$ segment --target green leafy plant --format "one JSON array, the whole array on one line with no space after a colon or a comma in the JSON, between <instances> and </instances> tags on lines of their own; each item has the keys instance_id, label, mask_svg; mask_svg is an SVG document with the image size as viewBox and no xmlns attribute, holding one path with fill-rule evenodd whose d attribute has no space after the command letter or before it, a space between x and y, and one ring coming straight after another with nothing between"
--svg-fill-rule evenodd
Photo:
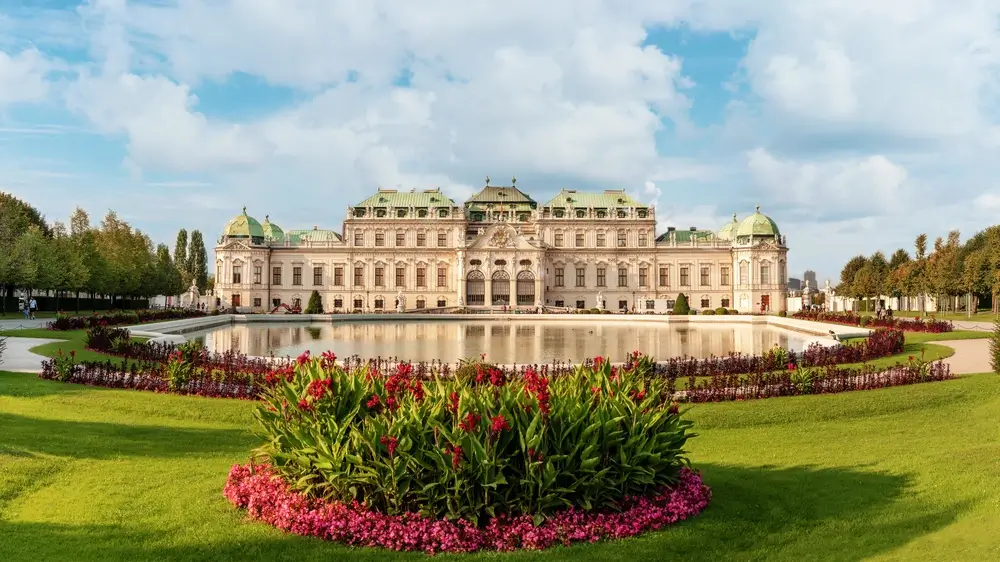
<instances>
[{"instance_id":1,"label":"green leafy plant","mask_svg":"<svg viewBox=\"0 0 1000 562\"><path fill-rule=\"evenodd\" d=\"M307 306L304 312L306 314L322 314L324 311L321 296L317 290L313 290L308 301Z\"/></svg>"},{"instance_id":2,"label":"green leafy plant","mask_svg":"<svg viewBox=\"0 0 1000 562\"><path fill-rule=\"evenodd\" d=\"M601 358L551 380L530 369L523 378L509 380L503 372L481 361L466 362L468 372L452 378L436 378L426 383L413 376L410 365L401 363L389 377L363 367L345 372L332 361L300 358L293 376L282 379L266 393L255 414L268 441L255 452L258 459L271 464L294 488L313 497L348 502L356 500L374 509L392 514L411 512L480 524L502 514L532 516L537 524L559 509L613 509L626 497L644 495L676 481L687 462L684 449L691 423L681 418L676 405L669 402L667 381L652 376L652 361L635 353L624 367L615 368Z\"/></svg>"},{"instance_id":3,"label":"green leafy plant","mask_svg":"<svg viewBox=\"0 0 1000 562\"><path fill-rule=\"evenodd\" d=\"M1000 374L1000 318L994 322L994 328L990 338L990 349L991 365L994 373Z\"/></svg>"},{"instance_id":4,"label":"green leafy plant","mask_svg":"<svg viewBox=\"0 0 1000 562\"><path fill-rule=\"evenodd\" d=\"M67 355L60 349L53 361L54 368L57 380L63 382L67 382L71 380L73 375L77 369L76 352L72 349Z\"/></svg>"},{"instance_id":5,"label":"green leafy plant","mask_svg":"<svg viewBox=\"0 0 1000 562\"><path fill-rule=\"evenodd\" d=\"M176 392L187 386L194 377L198 362L198 357L203 351L201 344L195 341L188 341L178 346L169 356L165 366L165 377L169 390Z\"/></svg>"},{"instance_id":6,"label":"green leafy plant","mask_svg":"<svg viewBox=\"0 0 1000 562\"><path fill-rule=\"evenodd\" d=\"M685 315L689 314L691 310L686 296L684 293L680 293L677 298L675 302L673 310L675 315Z\"/></svg>"}]
</instances>

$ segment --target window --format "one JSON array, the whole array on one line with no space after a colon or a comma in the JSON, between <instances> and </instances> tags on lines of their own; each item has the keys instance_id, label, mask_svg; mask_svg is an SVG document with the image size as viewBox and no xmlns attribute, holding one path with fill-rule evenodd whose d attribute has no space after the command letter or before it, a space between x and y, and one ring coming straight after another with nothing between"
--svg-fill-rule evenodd
<instances>
[{"instance_id":1,"label":"window","mask_svg":"<svg viewBox=\"0 0 1000 562\"><path fill-rule=\"evenodd\" d=\"M645 301L645 306L646 310L655 310L655 301L651 299Z\"/></svg>"},{"instance_id":2,"label":"window","mask_svg":"<svg viewBox=\"0 0 1000 562\"><path fill-rule=\"evenodd\" d=\"M343 308L343 299L341 298L335 298L333 301L333 305L334 309L339 309Z\"/></svg>"},{"instance_id":3,"label":"window","mask_svg":"<svg viewBox=\"0 0 1000 562\"><path fill-rule=\"evenodd\" d=\"M426 303L424 299L417 299L416 302L416 309L423 309L426 307Z\"/></svg>"},{"instance_id":4,"label":"window","mask_svg":"<svg viewBox=\"0 0 1000 562\"><path fill-rule=\"evenodd\" d=\"M558 232L554 234L554 245L557 247L561 247L563 244L563 234Z\"/></svg>"},{"instance_id":5,"label":"window","mask_svg":"<svg viewBox=\"0 0 1000 562\"><path fill-rule=\"evenodd\" d=\"M374 301L374 307L376 310L380 310L384 308L384 299L381 297L376 297Z\"/></svg>"},{"instance_id":6,"label":"window","mask_svg":"<svg viewBox=\"0 0 1000 562\"><path fill-rule=\"evenodd\" d=\"M723 286L730 286L730 270L728 266L724 266L720 268L720 284Z\"/></svg>"},{"instance_id":7,"label":"window","mask_svg":"<svg viewBox=\"0 0 1000 562\"><path fill-rule=\"evenodd\" d=\"M437 307L442 308L446 306L446 300L443 298L439 298L437 301Z\"/></svg>"},{"instance_id":8,"label":"window","mask_svg":"<svg viewBox=\"0 0 1000 562\"><path fill-rule=\"evenodd\" d=\"M738 284L744 285L749 283L749 272L748 268L749 264L746 262L740 262L739 277Z\"/></svg>"},{"instance_id":9,"label":"window","mask_svg":"<svg viewBox=\"0 0 1000 562\"><path fill-rule=\"evenodd\" d=\"M427 217L428 213L426 209L419 209L417 212L417 216L420 218L424 218Z\"/></svg>"},{"instance_id":10,"label":"window","mask_svg":"<svg viewBox=\"0 0 1000 562\"><path fill-rule=\"evenodd\" d=\"M355 265L353 269L354 286L359 287L363 286L364 282L364 266L360 265Z\"/></svg>"},{"instance_id":11,"label":"window","mask_svg":"<svg viewBox=\"0 0 1000 562\"><path fill-rule=\"evenodd\" d=\"M276 285L280 286L282 283L282 269L279 265L272 268L272 285Z\"/></svg>"},{"instance_id":12,"label":"window","mask_svg":"<svg viewBox=\"0 0 1000 562\"><path fill-rule=\"evenodd\" d=\"M385 245L385 234L382 232L376 232L375 237L375 246L376 246L380 247Z\"/></svg>"},{"instance_id":13,"label":"window","mask_svg":"<svg viewBox=\"0 0 1000 562\"><path fill-rule=\"evenodd\" d=\"M624 230L620 230L617 234L617 244L620 248L626 246L627 240L627 234Z\"/></svg>"},{"instance_id":14,"label":"window","mask_svg":"<svg viewBox=\"0 0 1000 562\"><path fill-rule=\"evenodd\" d=\"M582 232L577 232L575 235L575 246L578 247L583 247L584 245L584 233Z\"/></svg>"},{"instance_id":15,"label":"window","mask_svg":"<svg viewBox=\"0 0 1000 562\"><path fill-rule=\"evenodd\" d=\"M232 272L232 284L240 284L242 281L242 265L233 265Z\"/></svg>"},{"instance_id":16,"label":"window","mask_svg":"<svg viewBox=\"0 0 1000 562\"><path fill-rule=\"evenodd\" d=\"M724 308L729 308L730 306L730 299L727 297L723 297L721 300L721 304L720 306Z\"/></svg>"},{"instance_id":17,"label":"window","mask_svg":"<svg viewBox=\"0 0 1000 562\"><path fill-rule=\"evenodd\" d=\"M405 265L395 265L395 287L400 288L405 286Z\"/></svg>"},{"instance_id":18,"label":"window","mask_svg":"<svg viewBox=\"0 0 1000 562\"><path fill-rule=\"evenodd\" d=\"M364 242L364 237L363 232L355 232L354 235L354 245L357 246L363 246Z\"/></svg>"},{"instance_id":19,"label":"window","mask_svg":"<svg viewBox=\"0 0 1000 562\"><path fill-rule=\"evenodd\" d=\"M660 266L659 269L659 277L658 282L659 286L664 287L669 286L669 266Z\"/></svg>"},{"instance_id":20,"label":"window","mask_svg":"<svg viewBox=\"0 0 1000 562\"><path fill-rule=\"evenodd\" d=\"M666 306L668 310L673 310L676 301L672 299L668 299L666 302Z\"/></svg>"},{"instance_id":21,"label":"window","mask_svg":"<svg viewBox=\"0 0 1000 562\"><path fill-rule=\"evenodd\" d=\"M336 266L334 269L334 286L343 286L344 282L344 266Z\"/></svg>"},{"instance_id":22,"label":"window","mask_svg":"<svg viewBox=\"0 0 1000 562\"><path fill-rule=\"evenodd\" d=\"M385 266L375 266L374 282L375 286L379 287L383 287L385 284L384 280Z\"/></svg>"},{"instance_id":23,"label":"window","mask_svg":"<svg viewBox=\"0 0 1000 562\"><path fill-rule=\"evenodd\" d=\"M448 236L447 232L438 232L437 237L437 243L438 247L446 247L448 244Z\"/></svg>"},{"instance_id":24,"label":"window","mask_svg":"<svg viewBox=\"0 0 1000 562\"><path fill-rule=\"evenodd\" d=\"M360 298L355 298L353 301L353 308L359 310L363 308L364 304L363 305L363 300Z\"/></svg>"},{"instance_id":25,"label":"window","mask_svg":"<svg viewBox=\"0 0 1000 562\"><path fill-rule=\"evenodd\" d=\"M302 266L294 266L293 269L293 279L292 284L296 286L302 285Z\"/></svg>"},{"instance_id":26,"label":"window","mask_svg":"<svg viewBox=\"0 0 1000 562\"><path fill-rule=\"evenodd\" d=\"M564 267L555 267L555 281L554 285L557 287L564 287Z\"/></svg>"},{"instance_id":27,"label":"window","mask_svg":"<svg viewBox=\"0 0 1000 562\"><path fill-rule=\"evenodd\" d=\"M276 308L277 307L281 305L281 299L279 298L273 298L271 303L272 307Z\"/></svg>"},{"instance_id":28,"label":"window","mask_svg":"<svg viewBox=\"0 0 1000 562\"><path fill-rule=\"evenodd\" d=\"M253 267L253 284L261 284L262 276L262 266L255 264ZM254 306L259 306L258 304Z\"/></svg>"},{"instance_id":29,"label":"window","mask_svg":"<svg viewBox=\"0 0 1000 562\"><path fill-rule=\"evenodd\" d=\"M316 286L322 285L323 270L322 267L313 267L313 285Z\"/></svg>"},{"instance_id":30,"label":"window","mask_svg":"<svg viewBox=\"0 0 1000 562\"><path fill-rule=\"evenodd\" d=\"M596 247L605 247L606 243L606 236L603 231L599 231L596 235Z\"/></svg>"},{"instance_id":31,"label":"window","mask_svg":"<svg viewBox=\"0 0 1000 562\"><path fill-rule=\"evenodd\" d=\"M648 287L648 267L643 266L639 268L639 287Z\"/></svg>"},{"instance_id":32,"label":"window","mask_svg":"<svg viewBox=\"0 0 1000 562\"><path fill-rule=\"evenodd\" d=\"M407 214L407 210L405 209L397 209L397 217L400 218L405 218Z\"/></svg>"},{"instance_id":33,"label":"window","mask_svg":"<svg viewBox=\"0 0 1000 562\"><path fill-rule=\"evenodd\" d=\"M760 267L760 284L770 284L770 265L767 263L762 263Z\"/></svg>"},{"instance_id":34,"label":"window","mask_svg":"<svg viewBox=\"0 0 1000 562\"><path fill-rule=\"evenodd\" d=\"M703 297L700 301L700 307L704 309L710 308L711 307L710 298Z\"/></svg>"},{"instance_id":35,"label":"window","mask_svg":"<svg viewBox=\"0 0 1000 562\"><path fill-rule=\"evenodd\" d=\"M618 211L617 212L617 217L620 218L626 218L626 211L624 210L620 210Z\"/></svg>"},{"instance_id":36,"label":"window","mask_svg":"<svg viewBox=\"0 0 1000 562\"><path fill-rule=\"evenodd\" d=\"M446 218L449 214L449 210L447 209L439 209L438 213L439 217Z\"/></svg>"},{"instance_id":37,"label":"window","mask_svg":"<svg viewBox=\"0 0 1000 562\"><path fill-rule=\"evenodd\" d=\"M645 231L641 231L638 235L638 243L640 247L643 247L647 246L647 234Z\"/></svg>"},{"instance_id":38,"label":"window","mask_svg":"<svg viewBox=\"0 0 1000 562\"><path fill-rule=\"evenodd\" d=\"M217 263L217 265L215 279L219 280L223 279L222 274L222 267L221 263Z\"/></svg>"},{"instance_id":39,"label":"window","mask_svg":"<svg viewBox=\"0 0 1000 562\"><path fill-rule=\"evenodd\" d=\"M443 288L447 286L447 266L439 266L437 269L437 287Z\"/></svg>"},{"instance_id":40,"label":"window","mask_svg":"<svg viewBox=\"0 0 1000 562\"><path fill-rule=\"evenodd\" d=\"M618 287L628 287L628 269L625 267L619 267L618 272Z\"/></svg>"},{"instance_id":41,"label":"window","mask_svg":"<svg viewBox=\"0 0 1000 562\"><path fill-rule=\"evenodd\" d=\"M576 271L575 286L578 287L585 287L585 279L586 267L576 267Z\"/></svg>"},{"instance_id":42,"label":"window","mask_svg":"<svg viewBox=\"0 0 1000 562\"><path fill-rule=\"evenodd\" d=\"M586 216L586 211L581 209L576 211L576 217L579 218L585 218Z\"/></svg>"},{"instance_id":43,"label":"window","mask_svg":"<svg viewBox=\"0 0 1000 562\"><path fill-rule=\"evenodd\" d=\"M618 309L623 311L627 311L628 307L628 304L626 300L619 300L618 303Z\"/></svg>"},{"instance_id":44,"label":"window","mask_svg":"<svg viewBox=\"0 0 1000 562\"><path fill-rule=\"evenodd\" d=\"M689 271L689 267L680 267L680 284L682 287L686 287L690 286Z\"/></svg>"},{"instance_id":45,"label":"window","mask_svg":"<svg viewBox=\"0 0 1000 562\"><path fill-rule=\"evenodd\" d=\"M576 303L576 308L579 309L584 309L586 305L584 300L577 300Z\"/></svg>"},{"instance_id":46,"label":"window","mask_svg":"<svg viewBox=\"0 0 1000 562\"><path fill-rule=\"evenodd\" d=\"M416 269L416 286L420 288L426 287L426 267L422 266L418 266Z\"/></svg>"},{"instance_id":47,"label":"window","mask_svg":"<svg viewBox=\"0 0 1000 562\"><path fill-rule=\"evenodd\" d=\"M710 286L710 267L700 267L700 286Z\"/></svg>"},{"instance_id":48,"label":"window","mask_svg":"<svg viewBox=\"0 0 1000 562\"><path fill-rule=\"evenodd\" d=\"M395 237L395 243L396 247L405 247L405 232L396 232Z\"/></svg>"},{"instance_id":49,"label":"window","mask_svg":"<svg viewBox=\"0 0 1000 562\"><path fill-rule=\"evenodd\" d=\"M606 287L606 267L598 267L596 273L597 273L596 278L596 283L597 287Z\"/></svg>"},{"instance_id":50,"label":"window","mask_svg":"<svg viewBox=\"0 0 1000 562\"><path fill-rule=\"evenodd\" d=\"M607 215L606 211L602 210L598 210L597 213L597 218L603 219L607 217Z\"/></svg>"},{"instance_id":51,"label":"window","mask_svg":"<svg viewBox=\"0 0 1000 562\"><path fill-rule=\"evenodd\" d=\"M260 308L262 305L262 299L259 297L254 297L252 301L253 304L252 304L254 308Z\"/></svg>"},{"instance_id":52,"label":"window","mask_svg":"<svg viewBox=\"0 0 1000 562\"><path fill-rule=\"evenodd\" d=\"M426 245L426 233L424 232L418 232L417 234L416 245L419 247L425 247Z\"/></svg>"}]
</instances>

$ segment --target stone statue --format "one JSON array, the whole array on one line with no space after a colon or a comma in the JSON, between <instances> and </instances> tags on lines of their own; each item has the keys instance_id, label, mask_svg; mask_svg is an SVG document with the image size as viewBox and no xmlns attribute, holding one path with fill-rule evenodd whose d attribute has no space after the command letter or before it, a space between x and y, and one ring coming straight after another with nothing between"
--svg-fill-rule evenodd
<instances>
[{"instance_id":1,"label":"stone statue","mask_svg":"<svg viewBox=\"0 0 1000 562\"><path fill-rule=\"evenodd\" d=\"M605 302L602 291L599 291L596 298L598 307L602 309L606 308L605 307Z\"/></svg>"},{"instance_id":2,"label":"stone statue","mask_svg":"<svg viewBox=\"0 0 1000 562\"><path fill-rule=\"evenodd\" d=\"M403 313L405 308L404 303L404 298L402 290L399 290L397 294L396 301L396 309L398 313Z\"/></svg>"}]
</instances>

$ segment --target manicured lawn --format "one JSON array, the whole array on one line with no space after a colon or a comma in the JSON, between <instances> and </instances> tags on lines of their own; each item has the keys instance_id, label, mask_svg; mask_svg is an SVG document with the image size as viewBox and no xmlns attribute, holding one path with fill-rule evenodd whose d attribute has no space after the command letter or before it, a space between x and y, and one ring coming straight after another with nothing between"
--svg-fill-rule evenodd
<instances>
[{"instance_id":1,"label":"manicured lawn","mask_svg":"<svg viewBox=\"0 0 1000 562\"><path fill-rule=\"evenodd\" d=\"M976 339L985 339L991 336L991 332L986 331L966 330L955 330L951 332L939 333L924 333L906 332L906 341L909 343L920 343L940 341Z\"/></svg>"},{"instance_id":2,"label":"manicured lawn","mask_svg":"<svg viewBox=\"0 0 1000 562\"><path fill-rule=\"evenodd\" d=\"M987 309L978 311L972 314L971 319L967 313L961 312L956 313L950 312L940 312L942 313L930 312L925 313L914 311L893 311L893 316L911 318L919 316L928 318L932 317L937 320L962 321L962 320L981 321L989 322L995 320L996 316L992 311ZM860 312L857 314L868 316L874 316L875 312Z\"/></svg>"},{"instance_id":3,"label":"manicured lawn","mask_svg":"<svg viewBox=\"0 0 1000 562\"><path fill-rule=\"evenodd\" d=\"M713 502L701 516L672 528L637 539L514 555L447 556L443 559L576 560L991 560L1000 556L1000 489L994 484L1000 476L1000 376L972 375L953 381L874 391L695 406L688 413L700 435L690 443L691 457L715 492ZM263 525L246 522L220 495L229 466L244 460L259 439L252 435L251 403L93 388L41 381L29 375L0 373L0 550L4 560L317 560L368 560L427 559L424 555L355 549L287 535Z\"/></svg>"},{"instance_id":4,"label":"manicured lawn","mask_svg":"<svg viewBox=\"0 0 1000 562\"><path fill-rule=\"evenodd\" d=\"M86 330L78 330L56 331L42 328L35 329L24 329L0 331L0 337L19 337L34 338L57 339L62 341L45 344L31 348L32 352L47 357L55 357L61 351L65 354L75 350L77 360L82 361L86 360L101 361L110 360L116 363L121 363L122 359L88 350L85 346ZM132 338L136 340L143 340L147 338Z\"/></svg>"},{"instance_id":5,"label":"manicured lawn","mask_svg":"<svg viewBox=\"0 0 1000 562\"><path fill-rule=\"evenodd\" d=\"M80 310L78 314L73 307L69 307L62 312L76 316L91 316L96 312L99 314L106 314L111 311L105 310L100 311L86 310ZM4 314L0 314L0 319L12 319L23 318L23 312L17 311L8 311ZM57 314L57 312L41 311L35 314L36 319L41 319L54 318Z\"/></svg>"}]
</instances>

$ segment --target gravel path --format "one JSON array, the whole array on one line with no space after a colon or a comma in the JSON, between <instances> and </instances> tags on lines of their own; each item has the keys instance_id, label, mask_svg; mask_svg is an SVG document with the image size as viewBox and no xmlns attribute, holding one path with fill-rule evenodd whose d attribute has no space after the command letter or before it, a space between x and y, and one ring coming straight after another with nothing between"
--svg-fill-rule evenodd
<instances>
[{"instance_id":1,"label":"gravel path","mask_svg":"<svg viewBox=\"0 0 1000 562\"><path fill-rule=\"evenodd\" d=\"M0 363L0 370L16 372L40 373L42 361L48 358L30 352L31 348L48 343L62 341L64 340L35 338L6 337L6 349Z\"/></svg>"},{"instance_id":2,"label":"gravel path","mask_svg":"<svg viewBox=\"0 0 1000 562\"><path fill-rule=\"evenodd\" d=\"M969 339L967 340L957 340L935 341L931 343L950 347L955 350L955 354L944 360L950 367L952 373L957 374L984 373L993 372L990 362L989 339Z\"/></svg>"}]
</instances>

